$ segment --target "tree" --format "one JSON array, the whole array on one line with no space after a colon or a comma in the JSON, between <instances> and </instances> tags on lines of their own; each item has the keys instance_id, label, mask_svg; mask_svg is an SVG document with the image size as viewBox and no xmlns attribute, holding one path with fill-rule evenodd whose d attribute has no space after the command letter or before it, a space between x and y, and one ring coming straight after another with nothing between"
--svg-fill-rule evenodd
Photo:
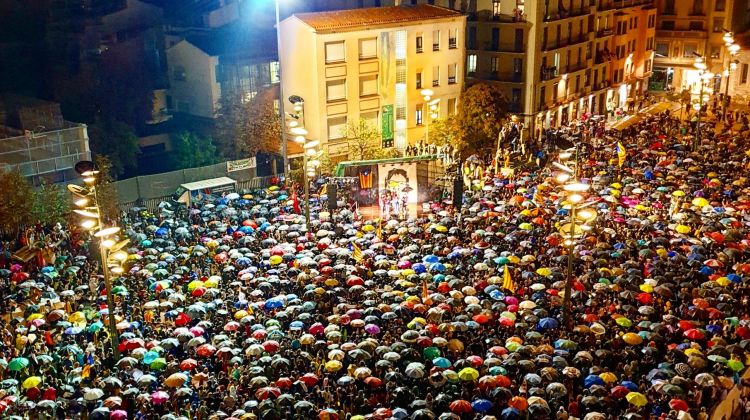
<instances>
[{"instance_id":1,"label":"tree","mask_svg":"<svg viewBox=\"0 0 750 420\"><path fill-rule=\"evenodd\" d=\"M462 148L461 144L459 144L460 140L460 135L458 123L456 117L450 116L449 117L435 120L430 122L429 129L429 137L430 143L433 143L438 146L441 146L449 144L455 147Z\"/></svg>"},{"instance_id":2,"label":"tree","mask_svg":"<svg viewBox=\"0 0 750 420\"><path fill-rule=\"evenodd\" d=\"M477 83L463 92L459 100L457 118L458 131L461 142L467 149L474 151L494 147L504 121L506 101L500 88L491 84Z\"/></svg>"},{"instance_id":3,"label":"tree","mask_svg":"<svg viewBox=\"0 0 750 420\"><path fill-rule=\"evenodd\" d=\"M191 168L210 165L219 161L216 147L211 137L203 137L195 133L187 131L184 131L172 136L172 144L173 150L170 155L172 160L172 165L174 169L180 169Z\"/></svg>"},{"instance_id":4,"label":"tree","mask_svg":"<svg viewBox=\"0 0 750 420\"><path fill-rule=\"evenodd\" d=\"M106 155L111 165L112 170L110 175L116 178L122 175L129 170L134 170L137 166L137 162L136 158L140 151L137 137L129 125L113 119L108 118L106 119L97 119L88 129L89 137L92 150L98 155Z\"/></svg>"},{"instance_id":5,"label":"tree","mask_svg":"<svg viewBox=\"0 0 750 420\"><path fill-rule=\"evenodd\" d=\"M99 171L99 178L96 187L96 197L102 216L108 220L119 220L118 194L112 176L113 166L109 158L103 155L97 155L94 159L96 167Z\"/></svg>"},{"instance_id":6,"label":"tree","mask_svg":"<svg viewBox=\"0 0 750 420\"><path fill-rule=\"evenodd\" d=\"M43 181L39 188L35 190L33 195L32 216L34 222L38 222L47 225L52 225L56 223L64 223L71 210L71 195L61 184L49 184Z\"/></svg>"},{"instance_id":7,"label":"tree","mask_svg":"<svg viewBox=\"0 0 750 420\"><path fill-rule=\"evenodd\" d=\"M347 122L343 130L343 134L347 139L349 143L351 154L356 160L365 160L372 159L380 148L380 134L376 128L366 119L360 118L356 121Z\"/></svg>"},{"instance_id":8,"label":"tree","mask_svg":"<svg viewBox=\"0 0 750 420\"><path fill-rule=\"evenodd\" d=\"M0 191L2 191L3 198L0 202L0 230L6 233L16 233L21 229L28 225L33 221L32 216L32 210L34 194L31 186L25 177L18 172L13 171L0 174Z\"/></svg>"},{"instance_id":9,"label":"tree","mask_svg":"<svg viewBox=\"0 0 750 420\"><path fill-rule=\"evenodd\" d=\"M247 100L243 92L228 93L222 96L217 114L215 137L222 155L230 159L234 159L255 156L258 152L279 153L281 141L281 132L279 122L279 117L273 101L278 97L278 87L272 87L259 92L251 99Z\"/></svg>"}]
</instances>

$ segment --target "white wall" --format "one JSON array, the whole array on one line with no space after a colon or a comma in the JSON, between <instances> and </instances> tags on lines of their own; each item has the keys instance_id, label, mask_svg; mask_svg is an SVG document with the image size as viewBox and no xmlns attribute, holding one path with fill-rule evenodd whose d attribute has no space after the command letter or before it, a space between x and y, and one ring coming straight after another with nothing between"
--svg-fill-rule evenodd
<instances>
[{"instance_id":1,"label":"white wall","mask_svg":"<svg viewBox=\"0 0 750 420\"><path fill-rule=\"evenodd\" d=\"M211 57L204 52L187 41L182 41L167 50L170 86L169 94L172 98L172 110L179 112L209 118L214 118L220 96L220 86L216 81L216 66L218 62L218 57ZM175 73L180 69L184 69L184 80L179 80Z\"/></svg>"}]
</instances>

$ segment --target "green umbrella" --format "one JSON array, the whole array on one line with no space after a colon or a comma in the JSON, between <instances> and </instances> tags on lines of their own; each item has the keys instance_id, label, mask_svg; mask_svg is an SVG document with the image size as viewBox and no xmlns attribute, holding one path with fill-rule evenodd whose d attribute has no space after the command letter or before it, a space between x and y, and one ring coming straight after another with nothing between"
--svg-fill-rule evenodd
<instances>
[{"instance_id":1,"label":"green umbrella","mask_svg":"<svg viewBox=\"0 0 750 420\"><path fill-rule=\"evenodd\" d=\"M60 354L69 354L74 355L81 354L84 352L76 345L66 345L59 349L58 352Z\"/></svg>"},{"instance_id":2,"label":"green umbrella","mask_svg":"<svg viewBox=\"0 0 750 420\"><path fill-rule=\"evenodd\" d=\"M439 349L436 347L426 347L423 351L424 358L430 360L440 357L441 354Z\"/></svg>"},{"instance_id":3,"label":"green umbrella","mask_svg":"<svg viewBox=\"0 0 750 420\"><path fill-rule=\"evenodd\" d=\"M8 369L12 371L19 371L25 369L29 364L29 360L23 357L20 357L12 359L8 365Z\"/></svg>"},{"instance_id":4,"label":"green umbrella","mask_svg":"<svg viewBox=\"0 0 750 420\"><path fill-rule=\"evenodd\" d=\"M128 291L126 287L119 285L121 286L116 286L112 289L112 293L114 294L121 295L127 295L128 293Z\"/></svg>"},{"instance_id":5,"label":"green umbrella","mask_svg":"<svg viewBox=\"0 0 750 420\"><path fill-rule=\"evenodd\" d=\"M733 371L738 372L744 369L744 365L741 361L733 359L731 359L726 362L728 367L733 370Z\"/></svg>"},{"instance_id":6,"label":"green umbrella","mask_svg":"<svg viewBox=\"0 0 750 420\"><path fill-rule=\"evenodd\" d=\"M164 368L168 365L165 358L157 358L149 365L151 369L159 370Z\"/></svg>"},{"instance_id":7,"label":"green umbrella","mask_svg":"<svg viewBox=\"0 0 750 420\"><path fill-rule=\"evenodd\" d=\"M103 328L103 324L101 322L97 321L91 324L87 327L87 331L93 333L98 331L102 329Z\"/></svg>"},{"instance_id":8,"label":"green umbrella","mask_svg":"<svg viewBox=\"0 0 750 420\"><path fill-rule=\"evenodd\" d=\"M494 259L494 262L499 265L504 265L509 263L509 259L508 258L503 256L504 257L498 257Z\"/></svg>"}]
</instances>

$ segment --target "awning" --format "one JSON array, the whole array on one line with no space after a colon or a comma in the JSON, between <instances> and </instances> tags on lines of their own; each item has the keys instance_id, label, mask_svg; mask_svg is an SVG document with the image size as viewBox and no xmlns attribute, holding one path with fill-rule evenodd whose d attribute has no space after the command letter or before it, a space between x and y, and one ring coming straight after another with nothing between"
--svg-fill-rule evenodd
<instances>
[{"instance_id":1,"label":"awning","mask_svg":"<svg viewBox=\"0 0 750 420\"><path fill-rule=\"evenodd\" d=\"M641 121L644 118L640 115L636 114L634 115L630 115L617 122L613 124L610 128L616 130L621 131Z\"/></svg>"},{"instance_id":2,"label":"awning","mask_svg":"<svg viewBox=\"0 0 750 420\"><path fill-rule=\"evenodd\" d=\"M663 102L659 102L648 107L639 112L650 115L656 115L661 113L667 110L671 111L680 109L680 104L675 102L669 101L665 101Z\"/></svg>"}]
</instances>

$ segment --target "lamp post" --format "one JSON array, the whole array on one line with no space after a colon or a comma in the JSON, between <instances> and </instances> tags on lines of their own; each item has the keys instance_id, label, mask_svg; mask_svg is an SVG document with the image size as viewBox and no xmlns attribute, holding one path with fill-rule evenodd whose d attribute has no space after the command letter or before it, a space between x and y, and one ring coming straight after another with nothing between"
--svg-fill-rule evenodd
<instances>
[{"instance_id":1,"label":"lamp post","mask_svg":"<svg viewBox=\"0 0 750 420\"><path fill-rule=\"evenodd\" d=\"M308 133L307 130L301 127L294 127L290 130L295 136L294 141L302 146L304 150L303 157L304 183L305 211L305 217L306 227L309 228L310 220L309 193L309 178L316 176L316 169L320 163L316 158L317 154L316 147L321 143L317 140L310 140L306 138Z\"/></svg>"},{"instance_id":2,"label":"lamp post","mask_svg":"<svg viewBox=\"0 0 750 420\"><path fill-rule=\"evenodd\" d=\"M701 143L701 123L704 91L704 87L707 82L713 79L714 74L708 71L707 70L707 66L703 60L702 56L697 55L694 66L698 70L700 87L699 94L699 101L696 108L697 114L697 118L696 131L694 137L693 151L696 151Z\"/></svg>"},{"instance_id":3,"label":"lamp post","mask_svg":"<svg viewBox=\"0 0 750 420\"><path fill-rule=\"evenodd\" d=\"M725 44L730 56L728 65L724 71L725 81L724 102L723 106L724 114L723 118L724 122L728 122L728 116L730 103L729 92L729 83L731 72L735 70L738 62L735 58L739 53L741 47L735 43L732 32L726 31L723 37Z\"/></svg>"},{"instance_id":4,"label":"lamp post","mask_svg":"<svg viewBox=\"0 0 750 420\"><path fill-rule=\"evenodd\" d=\"M281 139L281 151L283 159L283 172L286 181L289 168L288 167L287 143L284 135L285 131L284 117L283 90L283 84L281 78L281 49L280 18L279 4L280 0L275 0L275 16L277 45L277 53L279 61L278 71L279 75L279 100L280 104L279 115L279 119Z\"/></svg>"},{"instance_id":5,"label":"lamp post","mask_svg":"<svg viewBox=\"0 0 750 420\"><path fill-rule=\"evenodd\" d=\"M85 218L80 225L91 232L95 239L99 241L100 258L105 285L105 289L107 301L108 323L108 329L113 355L115 361L119 359L118 337L114 312L115 310L114 297L112 293L112 286L111 273L120 274L124 271L121 265L128 257L127 253L121 250L130 242L126 239L118 242L114 239L120 228L116 226L105 227L98 201L96 184L99 171L95 169L93 162L83 161L76 164L76 169L82 169L79 173L83 176L84 186L72 184L68 185L68 189L76 198L74 204L79 208L72 211Z\"/></svg>"},{"instance_id":6,"label":"lamp post","mask_svg":"<svg viewBox=\"0 0 750 420\"><path fill-rule=\"evenodd\" d=\"M431 118L433 111L437 111L437 104L439 101L439 99L433 100L435 101L430 102L431 98L435 93L430 89L423 89L419 92L421 93L427 106L427 113ZM429 143L429 119L425 118L425 128L426 132L425 139L425 143Z\"/></svg>"},{"instance_id":7,"label":"lamp post","mask_svg":"<svg viewBox=\"0 0 750 420\"><path fill-rule=\"evenodd\" d=\"M564 152L559 155L559 160L564 161L574 156L572 166L559 162L553 162L554 166L562 171L556 177L556 181L561 184L567 199L562 203L562 207L570 211L568 222L558 229L563 238L568 251L568 261L563 300L563 324L567 329L570 325L570 301L573 278L573 260L575 243L590 227L587 223L594 221L597 213L587 208L592 202L584 203L584 195L590 188L589 184L582 183L577 180L577 169L578 145L573 152Z\"/></svg>"}]
</instances>

